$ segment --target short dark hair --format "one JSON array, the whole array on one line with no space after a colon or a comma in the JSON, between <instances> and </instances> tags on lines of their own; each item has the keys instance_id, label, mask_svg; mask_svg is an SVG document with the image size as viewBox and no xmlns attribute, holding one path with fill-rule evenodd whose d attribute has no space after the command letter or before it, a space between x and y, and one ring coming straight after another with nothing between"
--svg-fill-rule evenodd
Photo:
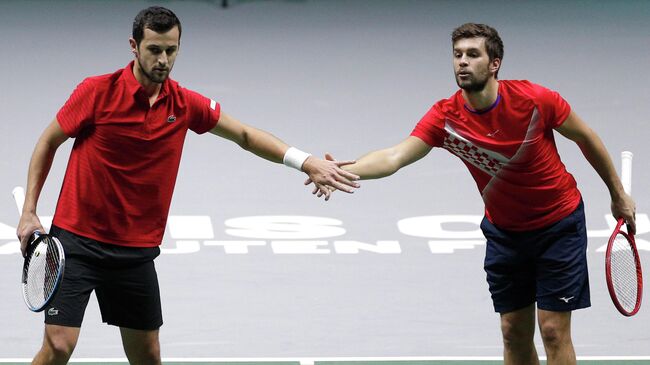
<instances>
[{"instance_id":1,"label":"short dark hair","mask_svg":"<svg viewBox=\"0 0 650 365\"><path fill-rule=\"evenodd\" d=\"M489 59L491 61L497 58L503 61L504 48L503 43L497 31L493 28L485 24L467 23L456 28L452 33L452 45L456 43L458 40L466 38L479 38L481 37L485 39L485 44ZM498 69L494 76L498 75Z\"/></svg>"},{"instance_id":2,"label":"short dark hair","mask_svg":"<svg viewBox=\"0 0 650 365\"><path fill-rule=\"evenodd\" d=\"M132 36L138 46L143 38L144 36L144 29L147 28L159 33L163 33L172 29L173 27L178 26L179 34L179 42L182 31L180 21L176 15L170 10L166 8L158 6L153 6L140 11L135 18L133 23Z\"/></svg>"}]
</instances>

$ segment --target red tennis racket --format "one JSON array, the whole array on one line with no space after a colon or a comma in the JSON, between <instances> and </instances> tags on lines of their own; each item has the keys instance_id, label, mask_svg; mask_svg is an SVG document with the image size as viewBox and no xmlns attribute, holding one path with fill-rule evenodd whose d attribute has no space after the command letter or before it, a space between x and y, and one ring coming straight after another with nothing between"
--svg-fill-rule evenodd
<instances>
[{"instance_id":1,"label":"red tennis racket","mask_svg":"<svg viewBox=\"0 0 650 365\"><path fill-rule=\"evenodd\" d=\"M633 234L623 231L624 220L620 218L609 240L606 252L606 280L610 296L617 310L625 316L633 316L639 311L642 299L643 283L641 264ZM624 151L621 156L622 160L621 175L622 184L627 194L631 194L631 184L632 152Z\"/></svg>"}]
</instances>

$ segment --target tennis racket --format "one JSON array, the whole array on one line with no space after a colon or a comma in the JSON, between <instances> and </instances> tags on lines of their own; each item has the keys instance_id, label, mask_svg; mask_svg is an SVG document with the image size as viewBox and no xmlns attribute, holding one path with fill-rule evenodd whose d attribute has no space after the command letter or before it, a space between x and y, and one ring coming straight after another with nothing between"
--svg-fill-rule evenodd
<instances>
[{"instance_id":1,"label":"tennis racket","mask_svg":"<svg viewBox=\"0 0 650 365\"><path fill-rule=\"evenodd\" d=\"M623 231L624 219L620 218L609 240L606 252L606 280L610 296L617 310L624 316L634 316L639 310L641 305L643 284L641 264L633 234ZM621 153L622 164L621 171L621 178L624 189L627 194L631 194L631 175L633 154L627 150Z\"/></svg>"},{"instance_id":2,"label":"tennis racket","mask_svg":"<svg viewBox=\"0 0 650 365\"><path fill-rule=\"evenodd\" d=\"M54 298L62 280L65 267L65 256L62 244L56 237L35 231L29 239L23 266L21 283L24 301L27 306L31 311L38 312L43 310ZM22 214L22 207L24 203L24 188L18 187L13 190L14 198L20 214Z\"/></svg>"}]
</instances>

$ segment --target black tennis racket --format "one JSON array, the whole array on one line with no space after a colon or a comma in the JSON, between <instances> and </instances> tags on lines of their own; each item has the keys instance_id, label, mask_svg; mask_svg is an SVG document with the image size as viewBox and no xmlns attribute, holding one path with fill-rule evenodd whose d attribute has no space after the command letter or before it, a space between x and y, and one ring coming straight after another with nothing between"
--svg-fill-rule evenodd
<instances>
[{"instance_id":1,"label":"black tennis racket","mask_svg":"<svg viewBox=\"0 0 650 365\"><path fill-rule=\"evenodd\" d=\"M56 237L35 231L30 238L25 255L21 280L24 302L31 311L38 312L43 310L54 298L62 280L65 267L65 255L62 244ZM22 206L24 202L24 191L22 187L18 187L13 190L13 194L20 213L22 213Z\"/></svg>"},{"instance_id":2,"label":"black tennis racket","mask_svg":"<svg viewBox=\"0 0 650 365\"><path fill-rule=\"evenodd\" d=\"M643 283L641 264L633 234L623 231L624 219L619 219L608 243L605 262L606 270L606 280L610 296L617 310L625 316L632 316L639 311L642 299ZM624 150L622 157L621 179L626 194L631 194L631 181L632 153Z\"/></svg>"}]
</instances>

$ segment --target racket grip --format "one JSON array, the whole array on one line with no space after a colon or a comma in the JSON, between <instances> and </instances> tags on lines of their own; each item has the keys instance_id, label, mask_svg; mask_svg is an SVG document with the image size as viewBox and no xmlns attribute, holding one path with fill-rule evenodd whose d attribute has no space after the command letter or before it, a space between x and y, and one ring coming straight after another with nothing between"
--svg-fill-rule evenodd
<instances>
[{"instance_id":1,"label":"racket grip","mask_svg":"<svg viewBox=\"0 0 650 365\"><path fill-rule=\"evenodd\" d=\"M36 240L40 237L41 233L39 230L35 230L30 236L28 240L28 243L31 244L35 243Z\"/></svg>"},{"instance_id":2,"label":"racket grip","mask_svg":"<svg viewBox=\"0 0 650 365\"><path fill-rule=\"evenodd\" d=\"M12 191L13 196L17 207L19 216L23 215L22 214L25 198L25 191L23 187L19 186L16 186Z\"/></svg>"},{"instance_id":3,"label":"racket grip","mask_svg":"<svg viewBox=\"0 0 650 365\"><path fill-rule=\"evenodd\" d=\"M629 151L623 151L621 154L621 181L625 192L629 195L631 195L631 181L632 165L633 153Z\"/></svg>"}]
</instances>

